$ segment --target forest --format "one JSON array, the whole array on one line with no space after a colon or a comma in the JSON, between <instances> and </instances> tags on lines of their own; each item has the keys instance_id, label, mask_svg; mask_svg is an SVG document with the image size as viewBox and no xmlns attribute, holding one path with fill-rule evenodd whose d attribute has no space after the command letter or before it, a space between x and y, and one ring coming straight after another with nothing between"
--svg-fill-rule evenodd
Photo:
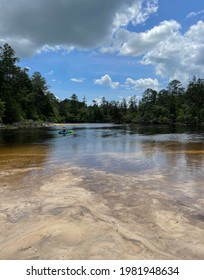
<instances>
[{"instance_id":1,"label":"forest","mask_svg":"<svg viewBox=\"0 0 204 280\"><path fill-rule=\"evenodd\" d=\"M159 91L158 92L150 88L146 90L142 93L142 98L138 101L135 95L128 99L123 98L121 101L108 101L103 97L100 103L93 99L92 105L88 105L85 97L80 101L75 93L69 98L60 101L50 90L45 79L39 72L35 72L30 76L27 68L22 68L18 66L19 58L16 57L14 49L8 44L4 44L0 49L0 123L7 124L21 122L27 120L33 121L54 122L69 122L73 123L92 122L134 123L143 124L183 124L196 126L199 125L204 125L204 80L194 76L189 82L186 88L183 87L181 82L177 80L171 81L166 88Z\"/></svg>"}]
</instances>

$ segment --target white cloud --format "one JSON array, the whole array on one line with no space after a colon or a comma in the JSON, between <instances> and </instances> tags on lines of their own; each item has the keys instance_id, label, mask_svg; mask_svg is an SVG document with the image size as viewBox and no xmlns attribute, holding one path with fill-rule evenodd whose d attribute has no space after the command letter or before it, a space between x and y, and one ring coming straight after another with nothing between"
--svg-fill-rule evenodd
<instances>
[{"instance_id":1,"label":"white cloud","mask_svg":"<svg viewBox=\"0 0 204 280\"><path fill-rule=\"evenodd\" d=\"M148 88L149 88L153 89L158 90L159 84L158 80L157 79L147 78L141 78L137 80L133 80L132 78L127 78L125 84L127 87L127 88L131 89L135 89L135 90L139 89L146 90Z\"/></svg>"},{"instance_id":2,"label":"white cloud","mask_svg":"<svg viewBox=\"0 0 204 280\"><path fill-rule=\"evenodd\" d=\"M200 21L194 25L183 35L179 33L174 32L168 37L162 41L145 54L143 58L143 64L150 65L150 64L155 66L156 73L162 77L168 77L170 80L175 79L179 79L182 81L186 81L194 75L200 76L204 74L204 60L203 56L204 48L204 21Z\"/></svg>"},{"instance_id":3,"label":"white cloud","mask_svg":"<svg viewBox=\"0 0 204 280\"><path fill-rule=\"evenodd\" d=\"M71 0L67 1L63 0L17 0L0 0L0 16L1 20L0 31L0 43L7 42L14 47L18 55L23 56L28 56L33 54L42 50L47 51L53 50L55 51L64 48L71 52L75 48L86 49L98 47L108 40L112 38L113 33L122 26L126 26L128 23L137 24L145 21L151 14L156 12L158 7L158 0L85 0Z\"/></svg>"},{"instance_id":4,"label":"white cloud","mask_svg":"<svg viewBox=\"0 0 204 280\"><path fill-rule=\"evenodd\" d=\"M196 12L194 11L189 13L186 17L187 18L189 18L197 16L204 13L204 10L200 10L202 11Z\"/></svg>"},{"instance_id":5,"label":"white cloud","mask_svg":"<svg viewBox=\"0 0 204 280\"><path fill-rule=\"evenodd\" d=\"M135 80L134 80L131 78L127 78L124 84L120 84L119 82L113 82L110 76L106 74L107 75L102 76L101 78L94 81L95 84L107 86L113 89L119 88L124 88L126 89L135 91L140 90L145 90L148 88L158 90L159 86L159 83L157 79L147 78L142 78Z\"/></svg>"},{"instance_id":6,"label":"white cloud","mask_svg":"<svg viewBox=\"0 0 204 280\"><path fill-rule=\"evenodd\" d=\"M97 102L95 103L100 106L102 103L102 101L104 97L100 96L101 97L97 97L93 99L95 101L93 102Z\"/></svg>"},{"instance_id":7,"label":"white cloud","mask_svg":"<svg viewBox=\"0 0 204 280\"><path fill-rule=\"evenodd\" d=\"M106 75L103 76L99 79L97 79L93 82L98 85L102 85L110 87L110 88L115 89L119 87L119 82L113 82L110 76L106 74Z\"/></svg>"},{"instance_id":8,"label":"white cloud","mask_svg":"<svg viewBox=\"0 0 204 280\"><path fill-rule=\"evenodd\" d=\"M121 29L116 32L115 37L111 46L110 47L102 48L102 52L118 52L122 55L137 56L143 54L152 49L156 45L178 31L181 27L180 24L173 20L169 20L171 21L164 21L160 23L160 24L145 32L138 33L136 32L130 32L124 29Z\"/></svg>"},{"instance_id":9,"label":"white cloud","mask_svg":"<svg viewBox=\"0 0 204 280\"><path fill-rule=\"evenodd\" d=\"M135 33L131 34L131 32L129 32L128 37L128 41L124 43L121 49L120 50L120 54L125 55L138 55L143 54L152 49L156 45L162 41L163 41L174 33L182 27L175 21L173 20L169 21L167 21L161 22L159 26L156 26L152 28L152 29L142 33Z\"/></svg>"},{"instance_id":10,"label":"white cloud","mask_svg":"<svg viewBox=\"0 0 204 280\"><path fill-rule=\"evenodd\" d=\"M70 80L73 82L80 83L84 82L85 78L71 78Z\"/></svg>"},{"instance_id":11,"label":"white cloud","mask_svg":"<svg viewBox=\"0 0 204 280\"><path fill-rule=\"evenodd\" d=\"M116 28L123 26L127 26L130 22L134 25L140 24L145 22L149 17L152 14L157 12L158 8L158 0L149 0L145 1L135 1L132 5L128 5L128 1L127 0L124 6L123 5L121 11L117 12L115 16L115 18L113 24Z\"/></svg>"},{"instance_id":12,"label":"white cloud","mask_svg":"<svg viewBox=\"0 0 204 280\"><path fill-rule=\"evenodd\" d=\"M115 37L110 46L104 47L100 50L103 52L116 53L123 56L131 56L136 57L137 61L145 65L154 65L156 74L164 78L168 78L169 80L176 79L186 82L194 75L199 76L204 76L204 22L200 20L196 24L191 26L187 32L183 34L180 31L182 27L179 23L174 20L160 22L160 24L145 32L138 33L136 32L131 32L124 29L120 29L115 33Z\"/></svg>"}]
</instances>

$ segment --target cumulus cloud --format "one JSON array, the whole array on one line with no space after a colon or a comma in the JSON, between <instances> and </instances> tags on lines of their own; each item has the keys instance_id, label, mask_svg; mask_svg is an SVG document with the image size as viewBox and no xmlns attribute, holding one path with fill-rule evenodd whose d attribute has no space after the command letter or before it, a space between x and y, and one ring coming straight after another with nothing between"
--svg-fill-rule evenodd
<instances>
[{"instance_id":1,"label":"cumulus cloud","mask_svg":"<svg viewBox=\"0 0 204 280\"><path fill-rule=\"evenodd\" d=\"M85 49L97 47L110 39L113 33L121 26L126 26L130 21L134 24L145 21L151 13L156 12L158 0L85 0L71 0L67 1L63 0L17 0L0 0L0 16L1 20L0 31L0 43L7 42L13 46L18 54L22 55L31 55L35 52L41 50L45 45L47 49L53 49L63 47L68 49L77 48Z\"/></svg>"},{"instance_id":2,"label":"cumulus cloud","mask_svg":"<svg viewBox=\"0 0 204 280\"><path fill-rule=\"evenodd\" d=\"M113 82L110 76L106 74L106 75L103 76L99 79L97 79L93 82L97 85L102 85L107 86L113 89L115 89L119 87L119 82Z\"/></svg>"},{"instance_id":3,"label":"cumulus cloud","mask_svg":"<svg viewBox=\"0 0 204 280\"><path fill-rule=\"evenodd\" d=\"M128 32L128 40L122 46L120 50L120 54L125 55L138 55L143 54L150 50L157 44L162 41L163 41L174 33L181 28L180 24L173 20L169 21L167 21L161 22L159 26L156 26L152 28L152 29L145 32L139 33L135 33L131 34L131 32Z\"/></svg>"},{"instance_id":4,"label":"cumulus cloud","mask_svg":"<svg viewBox=\"0 0 204 280\"><path fill-rule=\"evenodd\" d=\"M110 76L106 74L99 79L98 79L93 82L97 85L100 85L107 86L113 89L120 88L124 88L130 90L136 91L141 90L145 90L148 88L158 90L159 86L159 83L157 79L147 78L142 78L135 80L131 78L127 78L125 82L120 84L119 82L113 82Z\"/></svg>"},{"instance_id":5,"label":"cumulus cloud","mask_svg":"<svg viewBox=\"0 0 204 280\"><path fill-rule=\"evenodd\" d=\"M134 25L140 24L145 22L149 17L152 14L157 12L158 8L158 0L149 0L145 1L135 1L132 5L128 5L128 1L126 1L121 10L118 11L115 16L113 24L116 28L123 26L127 26L130 22ZM146 5L144 5L144 2L146 2Z\"/></svg>"},{"instance_id":6,"label":"cumulus cloud","mask_svg":"<svg viewBox=\"0 0 204 280\"><path fill-rule=\"evenodd\" d=\"M136 32L130 32L124 29L121 29L117 31L115 35L115 39L113 41L112 46L104 48L102 48L102 52L117 52L117 51L122 55L137 56L145 53L150 50L156 45L178 31L181 27L179 23L178 24L175 20L172 20L168 21L164 21L160 23L160 24L145 32L138 33Z\"/></svg>"},{"instance_id":7,"label":"cumulus cloud","mask_svg":"<svg viewBox=\"0 0 204 280\"><path fill-rule=\"evenodd\" d=\"M198 75L204 74L204 61L203 57L204 47L204 21L199 21L198 23L190 27L190 29L183 35L179 33L174 32L170 36L163 40L148 52L144 55L142 63L148 65L155 65L156 73L162 77L167 77L172 80L173 79L178 79L186 81L194 75Z\"/></svg>"},{"instance_id":8,"label":"cumulus cloud","mask_svg":"<svg viewBox=\"0 0 204 280\"><path fill-rule=\"evenodd\" d=\"M101 52L106 53L114 53L124 56L132 56L140 61L143 65L152 65L155 69L156 74L162 77L172 79L188 80L193 74L200 76L204 74L204 22L200 20L192 26L183 35L181 25L175 20L164 21L145 32L135 32L131 31L127 28L130 23L135 26L144 22L153 14L157 13L158 7L158 0L66 0L9 0L0 0L0 46L7 42L14 48L18 56L29 56L41 51L55 51L65 49L70 53L74 48L83 49L100 48ZM106 75L98 80L98 84L107 84L112 88L120 87L118 82L112 82L110 76ZM191 12L186 16L189 18L204 14L204 10L196 12ZM81 82L76 78L71 78L77 82Z\"/></svg>"},{"instance_id":9,"label":"cumulus cloud","mask_svg":"<svg viewBox=\"0 0 204 280\"><path fill-rule=\"evenodd\" d=\"M159 84L158 80L157 79L147 78L143 78L145 79L141 78L136 80L134 80L131 78L127 78L125 84L127 87L128 88L137 90L138 89L147 90L145 89L149 88L153 89L158 90Z\"/></svg>"},{"instance_id":10,"label":"cumulus cloud","mask_svg":"<svg viewBox=\"0 0 204 280\"><path fill-rule=\"evenodd\" d=\"M100 50L103 52L116 53L123 56L132 56L139 60L143 65L154 65L156 74L163 78L167 78L170 80L175 79L179 79L186 82L194 75L199 76L204 74L204 59L203 55L204 51L204 22L200 20L195 24L190 27L188 31L183 34L181 32L181 25L174 20L160 22L160 24L145 32L131 32L122 28L116 32L115 37L110 46L104 47Z\"/></svg>"}]
</instances>

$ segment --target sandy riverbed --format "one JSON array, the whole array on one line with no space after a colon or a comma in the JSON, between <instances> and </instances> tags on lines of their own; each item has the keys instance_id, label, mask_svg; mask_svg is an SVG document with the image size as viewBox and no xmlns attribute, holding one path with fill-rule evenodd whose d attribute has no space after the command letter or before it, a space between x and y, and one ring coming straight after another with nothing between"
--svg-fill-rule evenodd
<instances>
[{"instance_id":1,"label":"sandy riverbed","mask_svg":"<svg viewBox=\"0 0 204 280\"><path fill-rule=\"evenodd\" d=\"M202 212L204 201L202 197L191 196L194 187L198 188L201 182L172 185L164 175L159 173L152 174L147 172L143 175L135 176L112 174L108 172L71 167L56 170L50 174L42 174L41 168L31 168L24 168L1 171L0 192L0 259L204 259L204 216ZM27 175L32 172L32 176Z\"/></svg>"}]
</instances>

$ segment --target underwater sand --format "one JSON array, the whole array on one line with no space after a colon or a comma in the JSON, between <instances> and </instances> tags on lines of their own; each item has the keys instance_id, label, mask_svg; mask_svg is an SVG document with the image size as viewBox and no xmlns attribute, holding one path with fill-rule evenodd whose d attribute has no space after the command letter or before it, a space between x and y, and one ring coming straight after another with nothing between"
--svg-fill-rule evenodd
<instances>
[{"instance_id":1,"label":"underwater sand","mask_svg":"<svg viewBox=\"0 0 204 280\"><path fill-rule=\"evenodd\" d=\"M204 199L202 187L203 181L188 181L180 183L170 180L164 173L147 171L140 175L116 174L106 171L100 171L93 168L89 169L70 166L64 168L58 167L47 173L43 173L43 168L30 165L28 168L22 166L15 168L15 161L1 169L0 176L0 259L61 259L166 259L204 259ZM28 159L25 152L24 157Z\"/></svg>"}]
</instances>

